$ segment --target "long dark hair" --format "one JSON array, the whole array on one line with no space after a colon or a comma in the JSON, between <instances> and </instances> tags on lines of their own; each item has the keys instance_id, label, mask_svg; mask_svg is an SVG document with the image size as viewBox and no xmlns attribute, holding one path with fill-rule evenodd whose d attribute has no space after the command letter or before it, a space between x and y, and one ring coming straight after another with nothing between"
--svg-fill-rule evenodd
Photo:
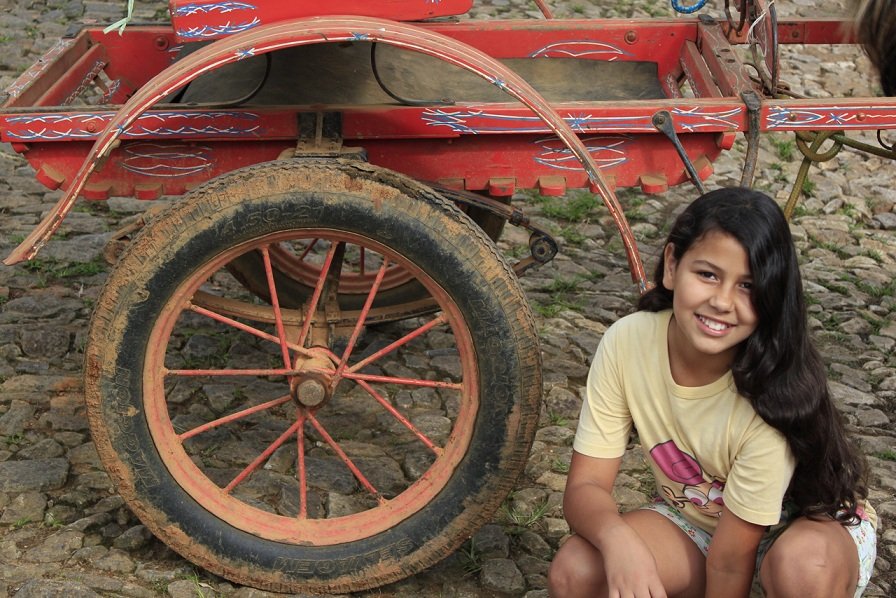
<instances>
[{"instance_id":1,"label":"long dark hair","mask_svg":"<svg viewBox=\"0 0 896 598\"><path fill-rule=\"evenodd\" d=\"M864 461L847 440L841 417L833 404L828 387L824 364L809 338L806 311L797 257L787 222L779 206L765 194L745 188L723 188L706 193L693 202L676 220L666 242L672 244L674 257L679 261L692 245L710 231L722 231L737 239L747 253L752 277L752 302L758 318L758 327L739 347L731 369L738 392L748 400L761 418L784 435L797 461L797 466L788 491L789 499L807 516L832 515L842 522L856 522L856 504L867 496ZM655 287L640 297L638 310L657 311L672 308L673 293L662 285L664 262L662 255L654 276Z\"/></svg>"},{"instance_id":2,"label":"long dark hair","mask_svg":"<svg viewBox=\"0 0 896 598\"><path fill-rule=\"evenodd\" d=\"M856 7L855 24L855 31L858 41L862 44L872 63L878 70L883 91L888 96L896 95L896 8L892 0L855 0Z\"/></svg>"}]
</instances>

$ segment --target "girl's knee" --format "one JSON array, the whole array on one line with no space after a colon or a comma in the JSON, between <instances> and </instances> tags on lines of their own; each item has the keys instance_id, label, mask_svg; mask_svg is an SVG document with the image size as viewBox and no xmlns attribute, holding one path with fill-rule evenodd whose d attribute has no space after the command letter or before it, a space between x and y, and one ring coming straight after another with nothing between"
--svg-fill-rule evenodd
<instances>
[{"instance_id":1,"label":"girl's knee","mask_svg":"<svg viewBox=\"0 0 896 598\"><path fill-rule=\"evenodd\" d=\"M593 595L603 584L603 569L600 554L593 546L580 538L573 536L562 546L553 559L548 572L548 583L549 595L553 598L562 598Z\"/></svg>"},{"instance_id":2,"label":"girl's knee","mask_svg":"<svg viewBox=\"0 0 896 598\"><path fill-rule=\"evenodd\" d=\"M591 592L585 592L585 588L600 587L602 579L592 571L580 564L568 561L560 562L554 559L548 572L548 585L549 595L553 598L569 598L581 595L587 595Z\"/></svg>"},{"instance_id":3,"label":"girl's knee","mask_svg":"<svg viewBox=\"0 0 896 598\"><path fill-rule=\"evenodd\" d=\"M802 598L841 596L852 596L856 584L857 570L849 559L856 550L847 533L845 539L827 529L807 527L784 534L777 540L763 559L760 569L760 580L768 597L777 598L790 596Z\"/></svg>"}]
</instances>

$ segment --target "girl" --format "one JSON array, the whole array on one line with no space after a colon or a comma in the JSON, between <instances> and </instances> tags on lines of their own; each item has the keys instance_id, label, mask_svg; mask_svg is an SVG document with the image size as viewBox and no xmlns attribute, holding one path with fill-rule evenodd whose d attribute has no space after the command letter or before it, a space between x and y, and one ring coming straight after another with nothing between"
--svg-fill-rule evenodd
<instances>
[{"instance_id":1,"label":"girl","mask_svg":"<svg viewBox=\"0 0 896 598\"><path fill-rule=\"evenodd\" d=\"M749 596L755 568L767 596L859 596L870 578L875 556L875 515L865 503L864 461L851 450L828 391L822 361L810 342L797 258L787 222L777 204L763 193L737 188L711 191L694 201L675 222L655 273L655 287L640 298L639 311L616 322L604 335L590 371L564 498L564 514L575 533L560 547L549 572L549 588L553 597ZM620 516L611 493L633 425L648 458L661 500Z\"/></svg>"}]
</instances>

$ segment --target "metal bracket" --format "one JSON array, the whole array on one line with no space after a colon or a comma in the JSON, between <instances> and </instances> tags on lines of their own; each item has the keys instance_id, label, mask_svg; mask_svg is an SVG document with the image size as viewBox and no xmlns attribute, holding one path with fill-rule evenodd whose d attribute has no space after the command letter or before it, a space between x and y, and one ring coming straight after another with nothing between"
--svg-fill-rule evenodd
<instances>
[{"instance_id":1,"label":"metal bracket","mask_svg":"<svg viewBox=\"0 0 896 598\"><path fill-rule=\"evenodd\" d=\"M533 266L540 265L550 262L558 252L559 247L555 239L546 231L532 224L528 216L521 210L512 206L482 195L468 191L446 188L433 183L428 185L448 199L458 204L481 209L505 219L512 225L523 228L530 232L529 245L530 255L512 265L515 275L520 276Z\"/></svg>"},{"instance_id":2,"label":"metal bracket","mask_svg":"<svg viewBox=\"0 0 896 598\"><path fill-rule=\"evenodd\" d=\"M343 141L341 134L342 115L338 112L319 112L297 114L299 135L295 147L284 150L278 157L280 159L307 158L346 158L367 161L366 149L359 147L348 147L342 145Z\"/></svg>"},{"instance_id":3,"label":"metal bracket","mask_svg":"<svg viewBox=\"0 0 896 598\"><path fill-rule=\"evenodd\" d=\"M313 113L301 113L297 114L299 134L296 149L297 154L318 153L338 153L342 145L342 122L341 113L317 111Z\"/></svg>"},{"instance_id":4,"label":"metal bracket","mask_svg":"<svg viewBox=\"0 0 896 598\"><path fill-rule=\"evenodd\" d=\"M652 118L652 123L655 128L666 136L671 141L680 157L689 176L692 182L700 194L706 193L706 190L693 164L688 156L675 131L673 120L670 112L666 110L662 110L655 113Z\"/></svg>"},{"instance_id":5,"label":"metal bracket","mask_svg":"<svg viewBox=\"0 0 896 598\"><path fill-rule=\"evenodd\" d=\"M745 91L740 95L747 109L748 125L748 129L745 133L748 143L740 185L743 187L752 188L754 174L758 158L760 127L761 127L760 120L761 102L759 97L754 91Z\"/></svg>"}]
</instances>

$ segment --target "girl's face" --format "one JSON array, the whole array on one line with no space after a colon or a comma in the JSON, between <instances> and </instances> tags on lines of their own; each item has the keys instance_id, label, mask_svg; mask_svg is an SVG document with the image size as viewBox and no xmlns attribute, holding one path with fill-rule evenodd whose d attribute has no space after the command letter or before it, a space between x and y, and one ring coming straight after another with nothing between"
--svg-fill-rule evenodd
<instances>
[{"instance_id":1,"label":"girl's face","mask_svg":"<svg viewBox=\"0 0 896 598\"><path fill-rule=\"evenodd\" d=\"M673 291L673 317L669 332L670 355L675 353L687 363L699 364L709 370L727 370L733 361L738 345L750 336L757 327L758 319L751 300L751 275L747 253L741 244L729 234L713 229L699 239L676 261L674 254L674 246L670 244L665 247L663 286Z\"/></svg>"}]
</instances>

